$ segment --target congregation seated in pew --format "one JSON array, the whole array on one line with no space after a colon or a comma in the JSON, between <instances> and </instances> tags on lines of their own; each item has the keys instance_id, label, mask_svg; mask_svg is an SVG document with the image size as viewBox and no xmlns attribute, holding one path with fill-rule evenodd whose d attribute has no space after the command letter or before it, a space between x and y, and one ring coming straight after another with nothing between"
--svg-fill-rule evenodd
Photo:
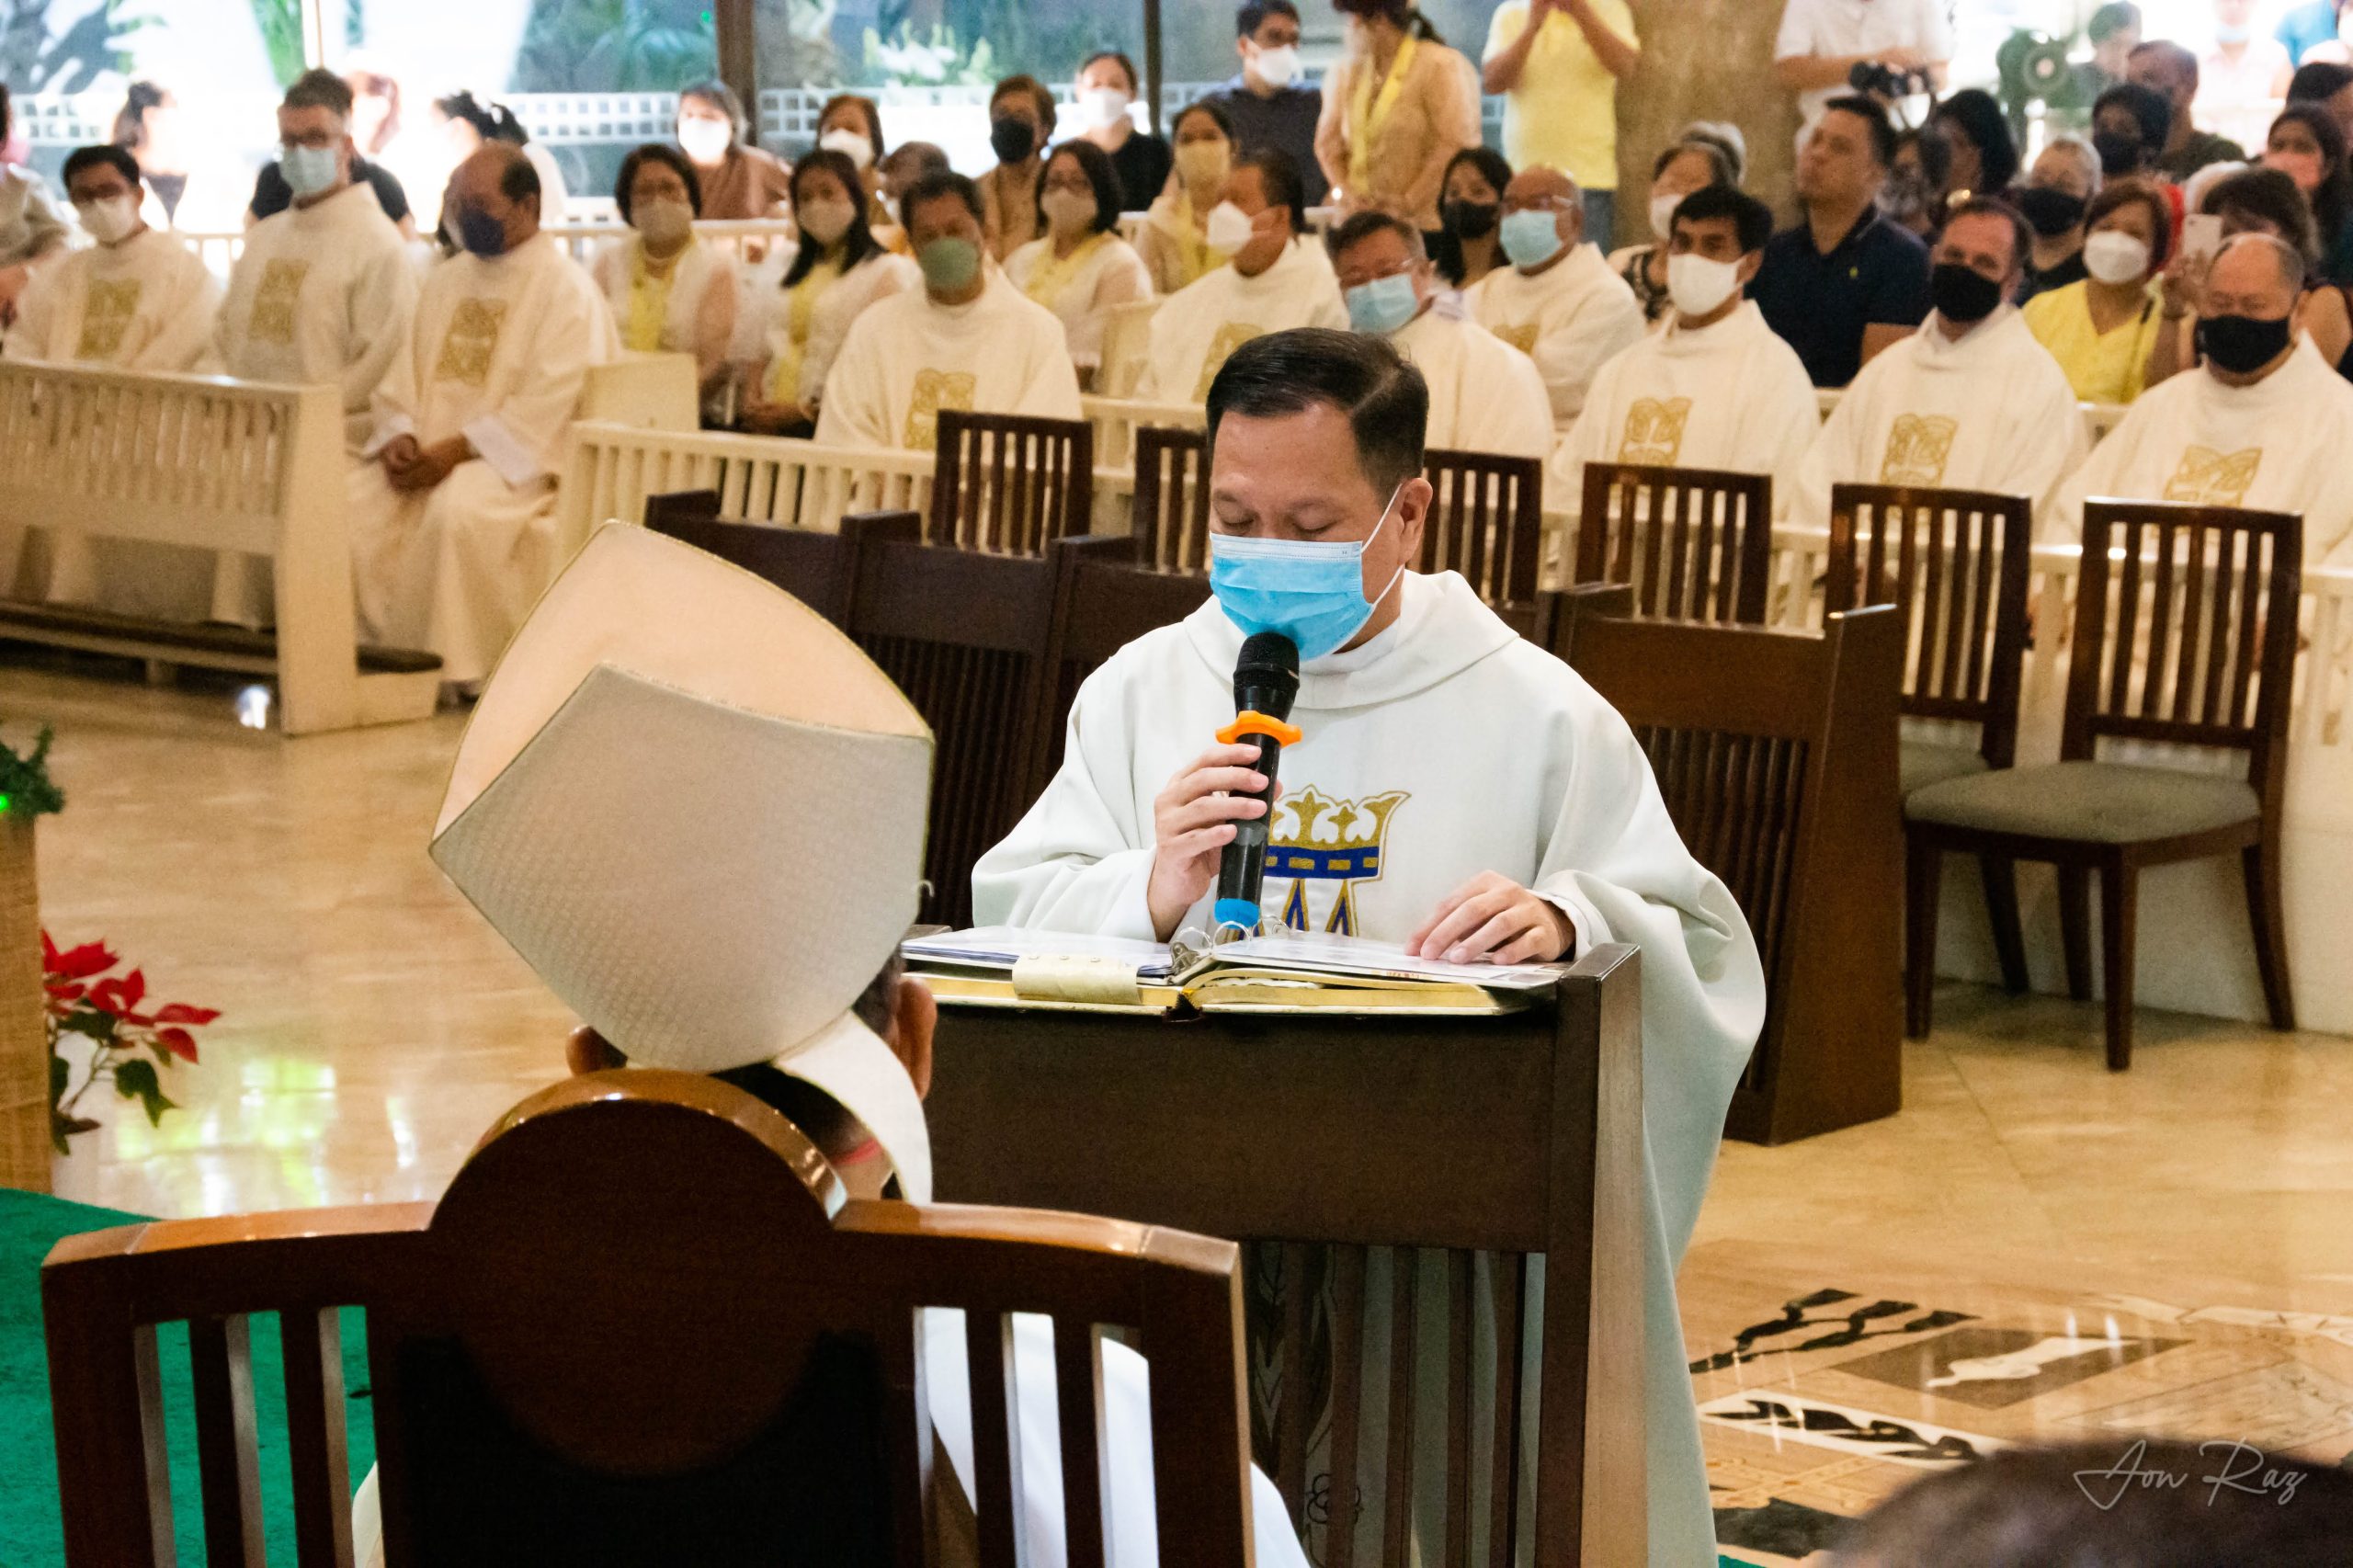
<instances>
[{"instance_id":1,"label":"congregation seated in pew","mask_svg":"<svg viewBox=\"0 0 2353 1568\"><path fill-rule=\"evenodd\" d=\"M613 194L619 215L632 233L601 244L587 264L616 322L622 349L638 353L669 352L693 355L700 393L707 407L729 373L728 351L735 331L739 280L734 259L697 237L693 226L704 204L699 177L684 153L656 142L634 149L623 158Z\"/></svg>"},{"instance_id":2,"label":"congregation seated in pew","mask_svg":"<svg viewBox=\"0 0 2353 1568\"><path fill-rule=\"evenodd\" d=\"M985 256L983 201L977 186L961 175L948 173L922 177L902 196L901 214L923 277L923 289L893 294L858 313L826 381L815 438L829 445L929 450L935 443L937 415L944 410L1011 414L1074 420L1081 418L1080 392L1061 322L1051 312L1023 295Z\"/></svg>"},{"instance_id":3,"label":"congregation seated in pew","mask_svg":"<svg viewBox=\"0 0 2353 1568\"><path fill-rule=\"evenodd\" d=\"M539 226L539 176L518 148L489 142L460 165L449 184L456 226L467 248L428 274L410 333L374 398L375 426L348 486L354 596L363 640L439 654L445 681L462 687L485 677L517 625L558 568L554 474L590 369L619 356L613 321L593 282Z\"/></svg>"},{"instance_id":4,"label":"congregation seated in pew","mask_svg":"<svg viewBox=\"0 0 2353 1568\"><path fill-rule=\"evenodd\" d=\"M1811 381L1794 350L1769 329L1745 290L1756 276L1772 230L1771 211L1763 203L1728 185L1713 185L1684 197L1670 221L1667 322L1601 366L1576 423L1553 456L1547 473L1547 510L1572 514L1581 506L1586 465L1595 462L1769 473L1782 507L1801 462L1822 433Z\"/></svg>"},{"instance_id":5,"label":"congregation seated in pew","mask_svg":"<svg viewBox=\"0 0 2353 1568\"><path fill-rule=\"evenodd\" d=\"M2162 500L2301 514L2307 564L2353 564L2353 492L2345 484L2345 465L2353 449L2353 390L2300 333L2305 259L2297 249L2267 234L2246 233L2227 240L2209 273L2196 335L2205 364L2151 388L2059 491L2052 523L2040 532L2063 543L2080 540L2086 500L2101 497Z\"/></svg>"},{"instance_id":6,"label":"congregation seated in pew","mask_svg":"<svg viewBox=\"0 0 2353 1568\"><path fill-rule=\"evenodd\" d=\"M1006 278L1029 299L1053 312L1063 324L1071 358L1082 379L1090 379L1101 364L1106 324L1114 306L1151 299L1153 283L1134 247L1118 233L1121 186L1111 158L1091 142L1074 141L1055 148L1045 159L1040 172L1038 203L1045 233L1015 251L1005 263Z\"/></svg>"},{"instance_id":7,"label":"congregation seated in pew","mask_svg":"<svg viewBox=\"0 0 2353 1568\"><path fill-rule=\"evenodd\" d=\"M1487 329L1533 359L1547 389L1555 435L1564 435L1581 412L1593 379L1601 364L1639 339L1644 331L1643 314L1630 287L1611 270L1598 245L1585 233L1585 210L1576 184L1559 170L1540 166L1518 171L1504 192L1499 233L1508 267L1499 267L1464 293L1472 314Z\"/></svg>"},{"instance_id":8,"label":"congregation seated in pew","mask_svg":"<svg viewBox=\"0 0 2353 1568\"><path fill-rule=\"evenodd\" d=\"M1970 490L2026 496L2040 508L2083 458L2087 439L2084 419L2063 371L2030 333L2019 310L2006 302L2022 277L2030 239L2025 223L2011 208L1988 200L1973 200L1955 208L1936 249L1931 275L1932 311L1924 325L1868 362L1839 401L1802 465L1789 514L1792 522L1813 529L1827 527L1832 485L1853 483Z\"/></svg>"},{"instance_id":9,"label":"congregation seated in pew","mask_svg":"<svg viewBox=\"0 0 2353 1568\"><path fill-rule=\"evenodd\" d=\"M68 156L62 175L66 195L93 245L70 252L35 273L17 302L17 319L0 346L0 352L12 358L170 372L196 370L208 355L221 287L200 259L176 233L148 226L141 216L138 164L126 150L111 145L83 147Z\"/></svg>"},{"instance_id":10,"label":"congregation seated in pew","mask_svg":"<svg viewBox=\"0 0 2353 1568\"><path fill-rule=\"evenodd\" d=\"M1237 346L1261 335L1299 327L1343 328L1348 319L1328 256L1308 234L1300 166L1280 151L1262 150L1238 159L1208 221L1210 244L1231 257L1166 300L1153 319L1145 365L1134 394L1142 401L1202 403L1218 370Z\"/></svg>"},{"instance_id":11,"label":"congregation seated in pew","mask_svg":"<svg viewBox=\"0 0 2353 1568\"><path fill-rule=\"evenodd\" d=\"M1426 445L1542 460L1549 454L1552 433L1543 381L1529 358L1468 317L1457 297L1441 293L1420 232L1405 222L1377 210L1350 216L1331 236L1330 248L1353 330L1385 337L1423 373L1429 398Z\"/></svg>"}]
</instances>

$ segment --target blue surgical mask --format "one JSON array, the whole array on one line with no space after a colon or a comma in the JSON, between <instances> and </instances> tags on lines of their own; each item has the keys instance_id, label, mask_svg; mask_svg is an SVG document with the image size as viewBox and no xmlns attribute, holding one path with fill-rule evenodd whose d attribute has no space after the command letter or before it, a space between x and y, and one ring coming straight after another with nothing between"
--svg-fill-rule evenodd
<instances>
[{"instance_id":1,"label":"blue surgical mask","mask_svg":"<svg viewBox=\"0 0 2353 1568\"><path fill-rule=\"evenodd\" d=\"M279 163L280 172L293 196L299 199L318 195L332 187L340 176L335 149L299 145L282 150Z\"/></svg>"},{"instance_id":2,"label":"blue surgical mask","mask_svg":"<svg viewBox=\"0 0 2353 1568\"><path fill-rule=\"evenodd\" d=\"M1365 540L1344 544L1211 534L1211 586L1221 609L1246 636L1272 631L1291 639L1302 661L1320 658L1338 650L1366 624L1403 574L1403 563L1378 598L1369 601L1364 595L1362 558L1372 539L1378 537L1402 489L1402 483L1383 510L1381 520Z\"/></svg>"},{"instance_id":3,"label":"blue surgical mask","mask_svg":"<svg viewBox=\"0 0 2353 1568\"><path fill-rule=\"evenodd\" d=\"M457 225L460 241L465 250L483 259L494 259L504 254L506 244L506 234L504 222L471 207L460 207Z\"/></svg>"},{"instance_id":4,"label":"blue surgical mask","mask_svg":"<svg viewBox=\"0 0 2353 1568\"><path fill-rule=\"evenodd\" d=\"M1501 247L1515 267L1527 268L1536 267L1558 256L1563 244L1558 233L1555 214L1548 210L1530 210L1512 212L1502 219L1499 231Z\"/></svg>"},{"instance_id":5,"label":"blue surgical mask","mask_svg":"<svg viewBox=\"0 0 2353 1568\"><path fill-rule=\"evenodd\" d=\"M1344 297L1351 327L1360 335L1385 335L1393 333L1413 320L1421 306L1411 276L1402 274L1377 278L1347 290Z\"/></svg>"}]
</instances>

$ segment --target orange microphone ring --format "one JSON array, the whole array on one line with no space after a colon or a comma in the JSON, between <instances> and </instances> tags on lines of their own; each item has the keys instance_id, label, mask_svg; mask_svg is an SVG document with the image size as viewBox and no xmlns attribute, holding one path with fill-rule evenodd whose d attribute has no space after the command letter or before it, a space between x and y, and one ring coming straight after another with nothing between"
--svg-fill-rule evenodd
<instances>
[{"instance_id":1,"label":"orange microphone ring","mask_svg":"<svg viewBox=\"0 0 2353 1568\"><path fill-rule=\"evenodd\" d=\"M1254 710L1245 710L1238 715L1234 722L1218 732L1218 738L1222 744L1232 744L1249 735L1259 735L1273 739L1287 746L1301 744L1304 737L1302 731L1283 721Z\"/></svg>"}]
</instances>

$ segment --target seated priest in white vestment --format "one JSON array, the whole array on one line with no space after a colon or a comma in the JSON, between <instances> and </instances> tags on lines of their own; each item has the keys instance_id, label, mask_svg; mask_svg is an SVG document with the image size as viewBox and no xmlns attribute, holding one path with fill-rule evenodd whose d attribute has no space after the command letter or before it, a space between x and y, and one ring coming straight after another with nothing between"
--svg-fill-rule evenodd
<instances>
[{"instance_id":1,"label":"seated priest in white vestment","mask_svg":"<svg viewBox=\"0 0 2353 1568\"><path fill-rule=\"evenodd\" d=\"M767 1103L815 1145L848 1197L929 1202L931 1158L921 1099L931 1083L936 1006L925 985L903 973L896 945L916 913L934 744L920 714L858 647L794 599L697 550L619 522L599 529L540 601L482 698L460 749L432 850L442 869L585 1025L569 1042L575 1073L647 1067L712 1074ZM1149 1389L1145 1358L1108 1339L1102 1346L1104 1498L1110 1568L1142 1568L1156 1560L1149 1400L1185 1392ZM940 1568L977 1564L969 1363L961 1312L928 1312L920 1320L927 1400L944 1463L931 1468ZM1051 1323L1024 1313L1013 1318L1026 1561L1042 1568L1067 1562ZM631 770L608 767L616 735L662 755L695 755L694 782L651 812ZM1250 1477L1256 1561L1264 1568L1307 1568L1276 1491L1255 1467ZM363 1566L381 1562L381 1514L372 1473L354 1504L354 1556ZM675 869L743 863L745 845L761 846L740 877L678 877Z\"/></svg>"},{"instance_id":2,"label":"seated priest in white vestment","mask_svg":"<svg viewBox=\"0 0 2353 1568\"><path fill-rule=\"evenodd\" d=\"M110 144L79 148L65 160L63 181L81 225L97 244L67 253L33 274L18 301L17 319L0 348L7 358L149 371L183 372L197 369L208 351L222 290L203 262L176 233L149 227L142 218L138 165L129 152Z\"/></svg>"},{"instance_id":3,"label":"seated priest in white vestment","mask_svg":"<svg viewBox=\"0 0 2353 1568\"><path fill-rule=\"evenodd\" d=\"M1956 208L1931 255L1932 314L1910 338L1872 358L1844 392L1802 465L1789 514L1792 523L1826 528L1833 484L1844 483L1970 490L2028 497L2040 516L2063 479L2081 463L2088 444L2085 422L2066 375L2009 302L2023 277L2032 238L2024 220L2002 202L1980 199Z\"/></svg>"},{"instance_id":4,"label":"seated priest in white vestment","mask_svg":"<svg viewBox=\"0 0 2353 1568\"><path fill-rule=\"evenodd\" d=\"M1468 317L1458 296L1441 292L1420 232L1406 221L1373 210L1347 218L1331 236L1330 250L1352 330L1385 336L1421 371L1429 393L1426 446L1545 460L1553 445L1549 399L1541 378L1529 358Z\"/></svg>"},{"instance_id":5,"label":"seated priest in white vestment","mask_svg":"<svg viewBox=\"0 0 2353 1568\"><path fill-rule=\"evenodd\" d=\"M1585 467L1594 461L1770 474L1778 509L1784 509L1798 468L1821 429L1814 388L1797 353L1768 327L1744 290L1758 270L1774 224L1769 207L1733 187L1714 185L1686 197L1675 210L1668 238L1667 280L1671 307L1665 324L1608 361L1596 376L1579 419L1561 444L1548 471L1547 510L1571 514L1581 511Z\"/></svg>"},{"instance_id":6,"label":"seated priest in white vestment","mask_svg":"<svg viewBox=\"0 0 2353 1568\"><path fill-rule=\"evenodd\" d=\"M395 358L374 401L376 422L348 490L355 596L362 639L381 645L427 650L442 657L445 684L480 682L558 565L554 521L556 465L590 368L618 357L617 331L596 284L539 225L539 176L517 147L489 142L460 165L449 185L465 253L442 261L426 278L407 346Z\"/></svg>"},{"instance_id":7,"label":"seated priest in white vestment","mask_svg":"<svg viewBox=\"0 0 2353 1568\"><path fill-rule=\"evenodd\" d=\"M1643 336L1645 318L1631 290L1585 233L1584 208L1578 188L1569 176L1554 167L1534 166L1518 171L1506 188L1498 233L1508 267L1499 267L1465 292L1471 312L1489 331L1532 357L1548 388L1556 434L1565 434L1581 412L1593 378L1601 365Z\"/></svg>"},{"instance_id":8,"label":"seated priest in white vestment","mask_svg":"<svg viewBox=\"0 0 2353 1568\"><path fill-rule=\"evenodd\" d=\"M1299 166L1287 153L1267 147L1241 158L1227 176L1222 199L1206 219L1209 244L1231 258L1165 300L1152 320L1144 366L1134 394L1140 401L1202 403L1215 375L1236 346L1262 335L1299 327L1340 328L1348 319L1331 265L1322 250L1306 233L1305 196Z\"/></svg>"},{"instance_id":9,"label":"seated priest in white vestment","mask_svg":"<svg viewBox=\"0 0 2353 1568\"><path fill-rule=\"evenodd\" d=\"M2085 499L2113 496L2301 513L2307 565L2353 565L2353 484L2347 483L2347 463L2353 460L2353 391L2302 334L2305 259L2301 252L2267 234L2252 232L2228 240L2211 269L2196 331L2202 369L2177 375L2149 389L2061 490L2052 526L2040 534L2064 543L2081 540Z\"/></svg>"},{"instance_id":10,"label":"seated priest in white vestment","mask_svg":"<svg viewBox=\"0 0 2353 1568\"><path fill-rule=\"evenodd\" d=\"M1077 420L1082 416L1079 386L1062 323L1052 311L1025 296L986 257L980 190L961 174L939 173L920 177L902 197L901 213L925 286L878 300L853 321L825 382L815 430L816 441L834 446L933 449L939 411L979 412Z\"/></svg>"},{"instance_id":11,"label":"seated priest in white vestment","mask_svg":"<svg viewBox=\"0 0 2353 1568\"><path fill-rule=\"evenodd\" d=\"M1643 949L1647 1200L1645 1271L1651 1562L1688 1568L1714 1562L1708 1491L1673 1282L1711 1172L1723 1117L1763 1020L1764 983L1756 942L1727 889L1691 858L1670 821L1646 757L1625 722L1566 665L1515 634L1456 574L1413 573L1433 492L1421 474L1427 396L1420 374L1382 337L1304 329L1253 340L1228 358L1207 401L1212 466L1211 601L1181 623L1140 637L1088 677L1073 706L1063 767L1012 835L983 857L972 874L976 921L1144 939L1209 928L1219 857L1240 820L1267 815L1253 747L1212 744L1234 715L1232 677L1245 636L1279 631L1298 646L1300 684L1272 824L1274 844L1308 850L1315 822L1347 823L1347 844L1377 848L1378 876L1364 875L1365 856L1305 857L1311 869L1267 881L1264 907L1285 926L1396 942L1428 958L1509 963L1562 960L1599 942L1631 942Z\"/></svg>"}]
</instances>

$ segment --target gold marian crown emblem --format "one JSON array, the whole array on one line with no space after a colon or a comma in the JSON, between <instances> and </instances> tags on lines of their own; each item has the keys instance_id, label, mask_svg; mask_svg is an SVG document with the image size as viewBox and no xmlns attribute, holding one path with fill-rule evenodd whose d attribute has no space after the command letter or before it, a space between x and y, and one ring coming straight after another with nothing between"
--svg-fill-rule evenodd
<instances>
[{"instance_id":1,"label":"gold marian crown emblem","mask_svg":"<svg viewBox=\"0 0 2353 1568\"><path fill-rule=\"evenodd\" d=\"M1409 795L1396 790L1357 801L1323 796L1312 784L1278 803L1270 828L1270 844L1277 849L1316 850L1378 849L1382 843L1391 816Z\"/></svg>"}]
</instances>

